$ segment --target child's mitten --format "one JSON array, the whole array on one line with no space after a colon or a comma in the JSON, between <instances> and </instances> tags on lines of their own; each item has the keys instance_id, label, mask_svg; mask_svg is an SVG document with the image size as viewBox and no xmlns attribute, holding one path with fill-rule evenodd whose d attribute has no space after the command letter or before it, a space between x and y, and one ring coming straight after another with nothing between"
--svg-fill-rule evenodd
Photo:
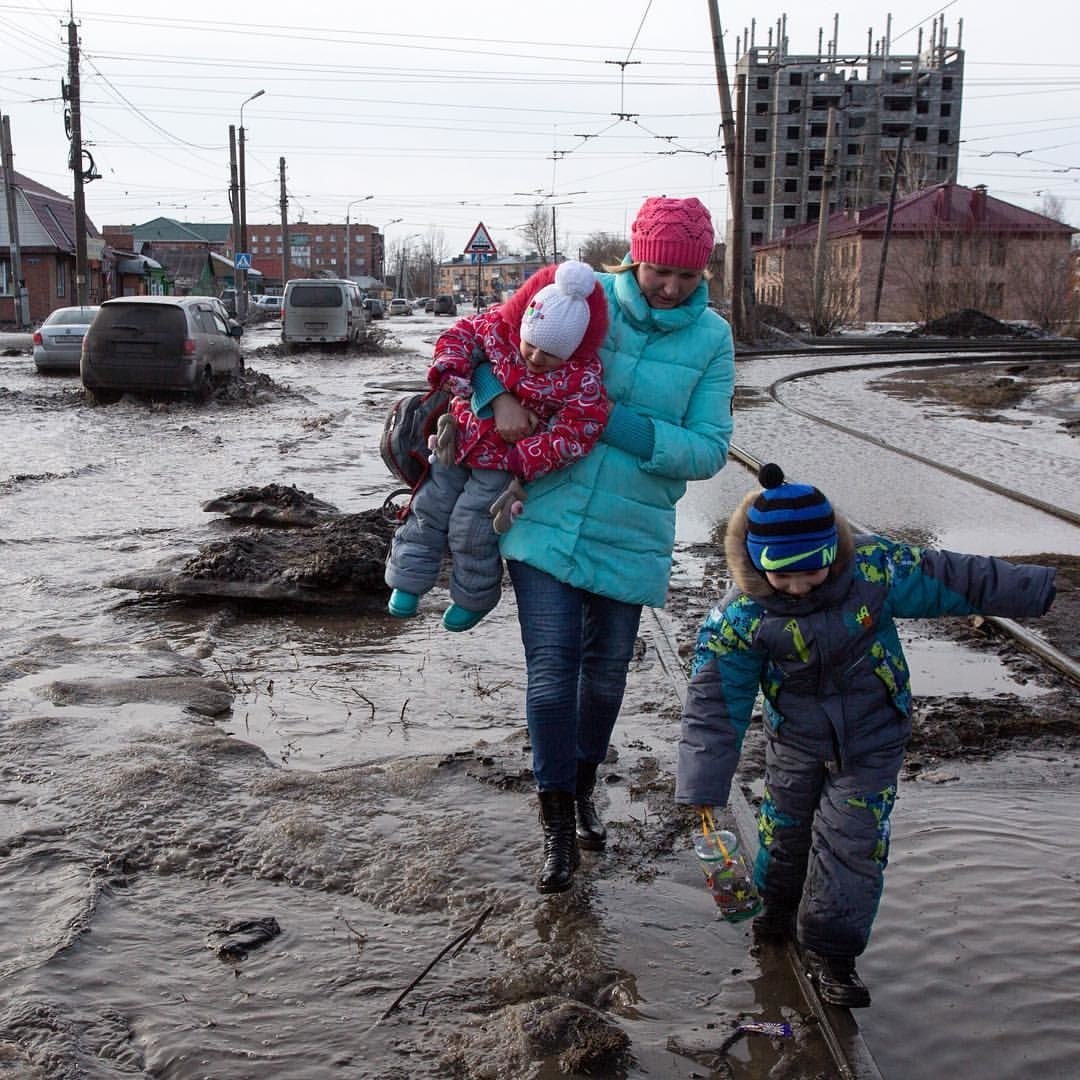
<instances>
[{"instance_id":1,"label":"child's mitten","mask_svg":"<svg viewBox=\"0 0 1080 1080\"><path fill-rule=\"evenodd\" d=\"M441 415L438 419L435 433L429 437L428 444L431 454L429 460L433 463L437 461L444 466L454 466L456 456L456 442L457 424L453 416L448 412Z\"/></svg>"},{"instance_id":2,"label":"child's mitten","mask_svg":"<svg viewBox=\"0 0 1080 1080\"><path fill-rule=\"evenodd\" d=\"M496 533L501 534L508 532L517 516L522 512L524 503L527 497L524 489L516 477L511 479L506 488L491 505L490 511L493 521L493 528Z\"/></svg>"}]
</instances>

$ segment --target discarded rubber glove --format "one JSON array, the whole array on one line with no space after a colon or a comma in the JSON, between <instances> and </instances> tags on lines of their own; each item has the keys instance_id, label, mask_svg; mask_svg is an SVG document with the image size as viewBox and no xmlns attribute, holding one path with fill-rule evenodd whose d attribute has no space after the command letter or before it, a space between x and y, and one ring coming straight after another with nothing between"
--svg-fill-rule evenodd
<instances>
[{"instance_id":1,"label":"discarded rubber glove","mask_svg":"<svg viewBox=\"0 0 1080 1080\"><path fill-rule=\"evenodd\" d=\"M524 489L515 476L509 483L501 495L491 504L490 511L493 521L493 528L496 533L501 534L508 532L517 516L521 513L527 497Z\"/></svg>"},{"instance_id":2,"label":"discarded rubber glove","mask_svg":"<svg viewBox=\"0 0 1080 1080\"><path fill-rule=\"evenodd\" d=\"M456 457L456 444L457 426L456 421L450 413L444 413L438 419L435 433L428 437L428 445L430 452L429 461L433 463L437 461L444 466L454 466Z\"/></svg>"}]
</instances>

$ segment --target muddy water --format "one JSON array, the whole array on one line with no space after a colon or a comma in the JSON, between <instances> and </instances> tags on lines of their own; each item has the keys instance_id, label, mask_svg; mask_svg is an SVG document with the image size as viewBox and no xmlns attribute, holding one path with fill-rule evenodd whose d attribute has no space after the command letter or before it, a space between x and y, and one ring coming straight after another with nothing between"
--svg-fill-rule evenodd
<instances>
[{"instance_id":1,"label":"muddy water","mask_svg":"<svg viewBox=\"0 0 1080 1080\"><path fill-rule=\"evenodd\" d=\"M35 377L29 357L0 359L0 849L0 888L7 931L0 946L0 1059L21 1077L402 1077L574 1075L571 1030L593 1030L593 1051L619 1031L632 1041L622 1066L592 1060L592 1076L829 1076L829 1066L795 989L771 960L749 955L746 930L716 922L669 795L676 707L664 629L678 638L680 627L647 620L602 798L612 822L609 854L586 857L579 888L541 903L531 887L538 843L521 710L523 674L510 598L474 631L448 642L435 617L448 597L436 588L418 620L151 600L103 586L110 576L187 555L231 528L198 508L207 498L248 484L293 483L351 512L379 503L389 488L374 442L384 402L420 376L437 320L415 316L403 333L415 347L379 357L249 355L249 366L270 374L280 391L255 406L83 405L74 379ZM1080 789L1076 763L1031 755L904 787L895 815L894 860L874 941L863 966L876 1003L859 1021L886 1076L986 1075L1066 1075L1080 1055L1075 907L1079 844L1059 822L1078 820ZM694 553L747 482L731 472L688 496L676 581L691 591L703 573ZM937 693L1020 692L995 667L912 641ZM745 1040L722 1059L715 1050L740 1016L791 1021L793 1041ZM240 959L216 952L237 921L274 919L281 932ZM947 492L905 524L928 535L969 527ZM452 940L476 928L391 1012L395 1000ZM596 1008L585 1016L559 1012L567 998ZM852 516L874 512L871 497Z\"/></svg>"}]
</instances>

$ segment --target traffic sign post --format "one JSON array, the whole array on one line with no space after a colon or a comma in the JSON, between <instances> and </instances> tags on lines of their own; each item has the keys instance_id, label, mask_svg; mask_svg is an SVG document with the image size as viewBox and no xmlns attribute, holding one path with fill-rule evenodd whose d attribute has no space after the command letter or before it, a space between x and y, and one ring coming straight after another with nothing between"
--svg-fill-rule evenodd
<instances>
[{"instance_id":1,"label":"traffic sign post","mask_svg":"<svg viewBox=\"0 0 1080 1080\"><path fill-rule=\"evenodd\" d=\"M249 253L238 252L235 257L235 268L238 270L251 270L251 257Z\"/></svg>"},{"instance_id":2,"label":"traffic sign post","mask_svg":"<svg viewBox=\"0 0 1080 1080\"><path fill-rule=\"evenodd\" d=\"M496 246L482 221L477 226L463 252L469 255L472 262L477 266L476 309L481 310L481 272L483 263L497 256Z\"/></svg>"}]
</instances>

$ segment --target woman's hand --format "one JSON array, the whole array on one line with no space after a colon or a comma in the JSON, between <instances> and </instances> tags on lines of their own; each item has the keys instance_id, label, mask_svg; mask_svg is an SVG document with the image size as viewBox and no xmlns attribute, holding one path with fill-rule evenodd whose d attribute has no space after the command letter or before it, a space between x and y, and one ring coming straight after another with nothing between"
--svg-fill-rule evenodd
<instances>
[{"instance_id":1,"label":"woman's hand","mask_svg":"<svg viewBox=\"0 0 1080 1080\"><path fill-rule=\"evenodd\" d=\"M514 443L532 434L540 423L539 417L526 408L509 392L498 395L491 403L497 433L508 443Z\"/></svg>"}]
</instances>

